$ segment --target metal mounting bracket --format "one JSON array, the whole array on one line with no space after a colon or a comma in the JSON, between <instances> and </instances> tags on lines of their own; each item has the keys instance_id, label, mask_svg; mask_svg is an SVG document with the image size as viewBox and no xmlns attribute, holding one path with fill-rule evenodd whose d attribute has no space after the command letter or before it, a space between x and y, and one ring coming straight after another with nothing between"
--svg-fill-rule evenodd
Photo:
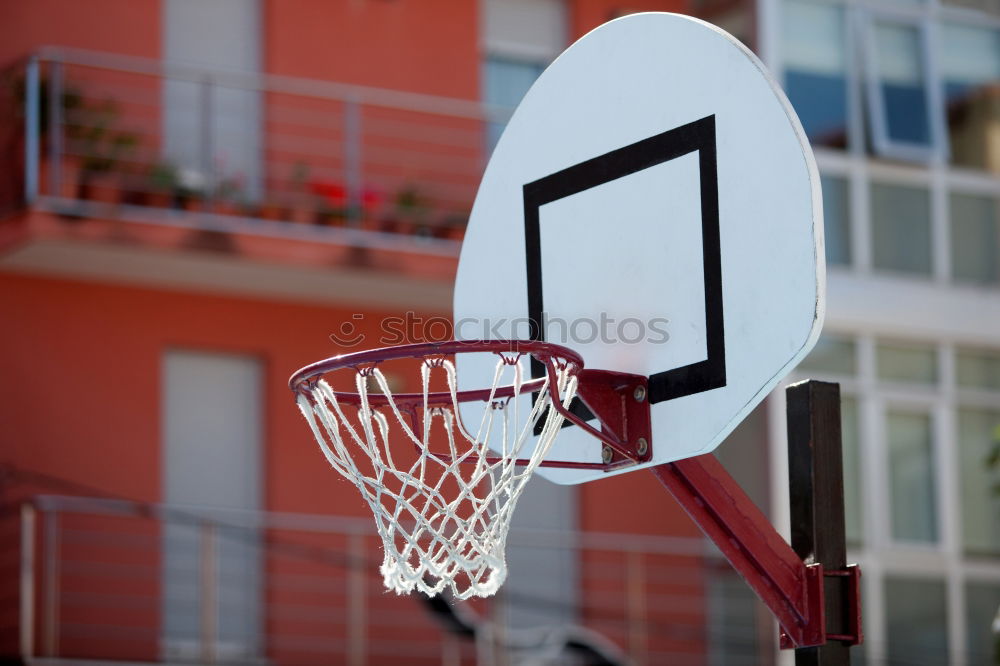
<instances>
[{"instance_id":1,"label":"metal mounting bracket","mask_svg":"<svg viewBox=\"0 0 1000 666\"><path fill-rule=\"evenodd\" d=\"M575 467L590 467L608 470L649 461L652 456L652 440L647 377L640 375L600 370L584 369L579 373L577 395L581 401L599 422L599 428L595 427L573 410L557 405L557 409L574 425L581 428L604 443L601 463L577 463ZM543 466L566 466L558 461L542 461Z\"/></svg>"}]
</instances>

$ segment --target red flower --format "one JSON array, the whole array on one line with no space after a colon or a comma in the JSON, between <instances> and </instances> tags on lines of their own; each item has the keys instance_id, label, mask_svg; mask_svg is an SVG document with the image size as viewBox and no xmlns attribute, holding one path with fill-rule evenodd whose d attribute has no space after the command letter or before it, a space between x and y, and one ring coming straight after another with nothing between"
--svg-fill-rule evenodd
<instances>
[{"instance_id":1,"label":"red flower","mask_svg":"<svg viewBox=\"0 0 1000 666\"><path fill-rule=\"evenodd\" d=\"M310 188L312 192L324 198L327 204L333 207L341 207L345 205L347 200L346 189L338 183L316 181L310 184Z\"/></svg>"}]
</instances>

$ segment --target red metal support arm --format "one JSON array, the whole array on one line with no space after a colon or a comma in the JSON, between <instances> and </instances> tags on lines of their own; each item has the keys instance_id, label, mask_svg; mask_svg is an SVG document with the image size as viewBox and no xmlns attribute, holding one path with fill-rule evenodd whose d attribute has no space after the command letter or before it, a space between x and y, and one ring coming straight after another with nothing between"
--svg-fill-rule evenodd
<instances>
[{"instance_id":1,"label":"red metal support arm","mask_svg":"<svg viewBox=\"0 0 1000 666\"><path fill-rule=\"evenodd\" d=\"M823 567L818 564L805 564L713 455L709 454L653 467L653 472L773 613L784 631L796 646L803 647L825 644Z\"/></svg>"},{"instance_id":2,"label":"red metal support arm","mask_svg":"<svg viewBox=\"0 0 1000 666\"><path fill-rule=\"evenodd\" d=\"M789 485L792 508L792 542L790 546L712 454L652 467L654 473L773 613L782 628L781 647L796 647L796 665L837 666L850 663L849 646L862 642L860 586L860 569L846 563L839 385L811 380L788 387Z\"/></svg>"}]
</instances>

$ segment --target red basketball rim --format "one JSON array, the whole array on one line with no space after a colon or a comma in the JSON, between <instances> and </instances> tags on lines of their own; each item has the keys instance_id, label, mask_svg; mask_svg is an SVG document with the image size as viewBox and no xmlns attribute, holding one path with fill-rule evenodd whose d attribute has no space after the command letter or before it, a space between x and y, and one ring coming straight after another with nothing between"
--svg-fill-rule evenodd
<instances>
[{"instance_id":1,"label":"red basketball rim","mask_svg":"<svg viewBox=\"0 0 1000 666\"><path fill-rule=\"evenodd\" d=\"M551 370L569 368L570 375L576 375L585 368L582 357L573 350L550 342L526 340L452 340L443 342L409 344L374 349L335 356L306 366L295 372L289 380L289 387L296 392L302 392L328 373L348 369L361 373L385 361L406 358L420 358L427 359L465 353L493 353L514 363L523 355L529 355L545 364L550 378L556 374ZM505 399L515 395L536 392L545 385L546 378L536 378L523 382L516 392L513 384L492 388L457 391L456 398L459 403L489 400L493 398ZM388 395L373 393L366 396L371 406L383 406L393 402L399 405L418 405L424 403L424 393L407 393ZM429 392L426 397L428 405L451 405L453 396L449 391ZM333 390L334 397L347 404L358 405L363 401L361 395L355 391ZM558 399L556 388L552 385L553 398Z\"/></svg>"}]
</instances>

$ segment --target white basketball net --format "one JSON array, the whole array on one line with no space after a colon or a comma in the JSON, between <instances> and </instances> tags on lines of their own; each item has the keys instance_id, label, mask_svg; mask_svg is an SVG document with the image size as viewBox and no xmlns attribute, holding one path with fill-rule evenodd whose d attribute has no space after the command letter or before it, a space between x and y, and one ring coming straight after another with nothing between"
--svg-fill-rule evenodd
<instances>
[{"instance_id":1,"label":"white basketball net","mask_svg":"<svg viewBox=\"0 0 1000 666\"><path fill-rule=\"evenodd\" d=\"M458 599L493 595L506 578L505 545L512 513L527 482L560 431L564 418L551 404L548 377L528 410L518 398L493 400L499 386L513 385L514 395L520 395L524 373L520 356L514 359L500 355L487 402L482 403L482 417L474 435L468 431L459 417L455 366L446 359L424 359L421 366L423 396L421 426L412 425L393 397L386 378L377 366L358 370L356 380L360 406L341 405L329 384L323 378L300 393L297 401L329 463L357 486L375 514L377 529L384 543L384 559L380 569L386 587L401 594L417 589L432 596L449 587ZM576 392L576 378L572 366L556 364L557 393L567 409ZM432 370L443 368L451 398L451 406L427 404ZM370 407L369 392L376 389L388 400L386 406ZM390 438L390 417L398 423L403 435ZM538 425L541 431L531 452L526 446ZM526 458L525 465L515 465L513 461ZM481 403L466 403L466 416L471 406ZM400 455L412 452L415 459Z\"/></svg>"}]
</instances>

